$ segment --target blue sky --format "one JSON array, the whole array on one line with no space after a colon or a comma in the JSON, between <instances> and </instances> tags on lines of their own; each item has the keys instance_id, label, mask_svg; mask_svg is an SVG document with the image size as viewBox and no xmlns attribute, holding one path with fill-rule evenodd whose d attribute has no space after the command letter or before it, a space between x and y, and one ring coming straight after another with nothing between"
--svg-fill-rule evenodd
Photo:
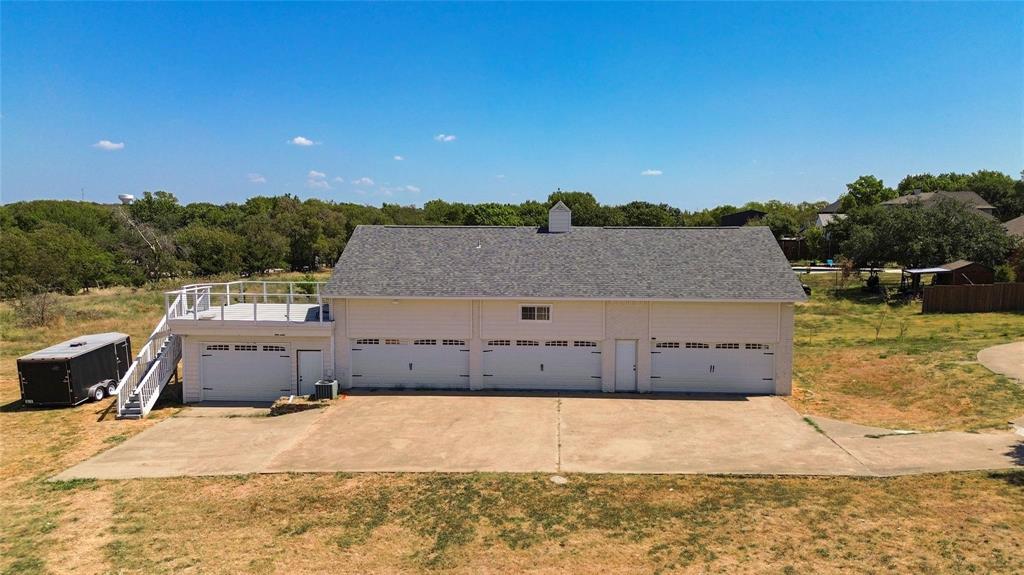
<instances>
[{"instance_id":1,"label":"blue sky","mask_svg":"<svg viewBox=\"0 0 1024 575\"><path fill-rule=\"evenodd\" d=\"M363 203L421 203L433 198L471 202L540 200L557 187L590 191L604 204L646 199L690 209L774 198L791 201L835 198L857 176L872 172L893 186L905 173L997 169L1016 176L1024 166L1024 4L257 4L3 4L0 8L0 146L0 197L4 202L59 197L112 202L117 194L166 189L185 201L242 201L249 196L285 193Z\"/></svg>"}]
</instances>

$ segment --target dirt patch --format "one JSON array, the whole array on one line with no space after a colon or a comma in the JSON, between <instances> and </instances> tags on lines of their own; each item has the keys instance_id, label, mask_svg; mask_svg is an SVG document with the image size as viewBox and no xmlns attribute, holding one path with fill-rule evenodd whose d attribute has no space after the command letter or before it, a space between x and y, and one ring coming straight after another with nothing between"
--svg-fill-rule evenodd
<instances>
[{"instance_id":1,"label":"dirt patch","mask_svg":"<svg viewBox=\"0 0 1024 575\"><path fill-rule=\"evenodd\" d=\"M331 404L330 400L319 400L305 396L295 396L291 397L282 397L273 403L269 411L269 416L277 416L306 411L313 409L318 409L327 407Z\"/></svg>"}]
</instances>

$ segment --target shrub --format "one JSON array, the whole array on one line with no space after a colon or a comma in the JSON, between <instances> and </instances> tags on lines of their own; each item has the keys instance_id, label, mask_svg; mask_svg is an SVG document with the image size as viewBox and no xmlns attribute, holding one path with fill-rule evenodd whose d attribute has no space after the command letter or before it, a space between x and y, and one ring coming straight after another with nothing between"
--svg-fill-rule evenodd
<instances>
[{"instance_id":1,"label":"shrub","mask_svg":"<svg viewBox=\"0 0 1024 575\"><path fill-rule=\"evenodd\" d=\"M1007 283L1016 281L1017 277L1015 270L1008 264L1002 264L994 268L994 281L998 283Z\"/></svg>"},{"instance_id":2,"label":"shrub","mask_svg":"<svg viewBox=\"0 0 1024 575\"><path fill-rule=\"evenodd\" d=\"M65 313L64 307L59 300L57 296L51 293L44 292L39 294L23 295L15 299L12 307L18 324L27 327L35 327L49 325L59 318L63 318Z\"/></svg>"}]
</instances>

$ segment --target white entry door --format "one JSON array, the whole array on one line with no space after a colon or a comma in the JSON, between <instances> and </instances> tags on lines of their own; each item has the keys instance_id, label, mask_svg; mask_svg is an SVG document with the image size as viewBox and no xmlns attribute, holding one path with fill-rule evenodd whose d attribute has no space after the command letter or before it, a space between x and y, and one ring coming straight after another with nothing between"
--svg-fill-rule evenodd
<instances>
[{"instance_id":1,"label":"white entry door","mask_svg":"<svg viewBox=\"0 0 1024 575\"><path fill-rule=\"evenodd\" d=\"M469 349L464 340L444 339L427 339L405 340L378 338L354 339L351 347L352 369L352 386L366 388L390 388L469 389Z\"/></svg>"},{"instance_id":2,"label":"white entry door","mask_svg":"<svg viewBox=\"0 0 1024 575\"><path fill-rule=\"evenodd\" d=\"M615 354L615 392L636 392L637 371L636 369L637 349L637 344L636 340L616 340Z\"/></svg>"},{"instance_id":3,"label":"white entry door","mask_svg":"<svg viewBox=\"0 0 1024 575\"><path fill-rule=\"evenodd\" d=\"M601 354L597 341L569 340L540 341L536 340L489 340L484 348L483 359L483 386L489 389L549 390L599 391L601 387Z\"/></svg>"},{"instance_id":4,"label":"white entry door","mask_svg":"<svg viewBox=\"0 0 1024 575\"><path fill-rule=\"evenodd\" d=\"M311 395L315 393L315 384L323 378L323 362L321 350L298 350L297 355L298 382L297 380L298 395Z\"/></svg>"},{"instance_id":5,"label":"white entry door","mask_svg":"<svg viewBox=\"0 0 1024 575\"><path fill-rule=\"evenodd\" d=\"M203 401L272 401L292 393L291 370L291 358L287 346L276 344L248 343L201 343L200 380Z\"/></svg>"},{"instance_id":6,"label":"white entry door","mask_svg":"<svg viewBox=\"0 0 1024 575\"><path fill-rule=\"evenodd\" d=\"M658 342L652 351L652 389L656 391L683 392L766 394L774 393L774 353L772 344L731 342Z\"/></svg>"}]
</instances>

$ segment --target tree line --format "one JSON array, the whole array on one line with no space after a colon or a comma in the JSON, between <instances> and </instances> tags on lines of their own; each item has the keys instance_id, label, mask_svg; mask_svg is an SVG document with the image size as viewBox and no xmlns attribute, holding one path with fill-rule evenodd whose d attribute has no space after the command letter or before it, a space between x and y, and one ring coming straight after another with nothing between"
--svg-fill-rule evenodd
<instances>
[{"instance_id":1,"label":"tree line","mask_svg":"<svg viewBox=\"0 0 1024 575\"><path fill-rule=\"evenodd\" d=\"M621 205L603 205L587 192L557 190L543 202L465 204L434 199L419 207L385 203L379 207L315 199L303 200L291 195L253 197L242 203L215 204L204 202L181 204L173 194L162 191L144 193L136 202L124 206L72 201L40 200L0 205L0 297L51 291L72 294L84 289L114 285L140 286L154 280L227 274L252 275L279 269L302 271L333 265L357 225L546 225L548 207L561 200L572 209L574 226L717 226L723 216L741 210L759 210L767 215L750 224L768 226L776 237L808 234L808 243L822 244L822 232L813 232L813 220L826 201L791 203L774 200L688 211L667 204L636 201ZM887 250L894 236L879 229L917 230L948 246L944 252L923 250L919 259L937 258L939 253L963 253L965 241L948 242L949 227L940 221L924 224L882 221L887 215L872 208L882 198L912 190L946 186L977 191L1007 219L1024 211L1024 184L997 172L977 172L973 174L909 175L894 191L869 175L850 184L842 202L851 216L835 230L834 240L854 258L865 261L899 261L903 256ZM1009 250L1008 245L988 242L985 254ZM987 234L994 229L991 221L969 227ZM870 240L861 229L872 229ZM965 243L976 244L972 235Z\"/></svg>"}]
</instances>

